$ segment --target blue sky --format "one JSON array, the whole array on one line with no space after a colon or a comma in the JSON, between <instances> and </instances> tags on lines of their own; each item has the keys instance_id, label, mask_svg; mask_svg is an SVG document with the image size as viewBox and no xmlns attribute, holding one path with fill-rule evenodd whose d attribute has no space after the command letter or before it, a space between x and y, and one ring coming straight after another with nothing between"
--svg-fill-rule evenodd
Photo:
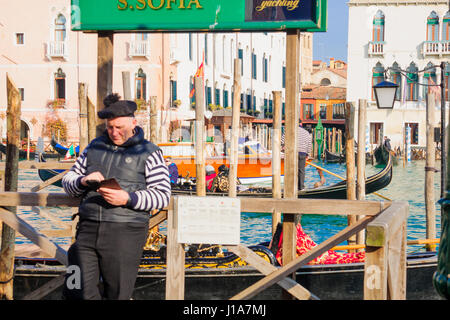
<instances>
[{"instance_id":1,"label":"blue sky","mask_svg":"<svg viewBox=\"0 0 450 320\"><path fill-rule=\"evenodd\" d=\"M327 32L315 32L313 38L313 59L329 62L329 58L333 57L333 58L347 62L347 45L348 23L348 6L347 4L348 0L328 0L328 21Z\"/></svg>"}]
</instances>

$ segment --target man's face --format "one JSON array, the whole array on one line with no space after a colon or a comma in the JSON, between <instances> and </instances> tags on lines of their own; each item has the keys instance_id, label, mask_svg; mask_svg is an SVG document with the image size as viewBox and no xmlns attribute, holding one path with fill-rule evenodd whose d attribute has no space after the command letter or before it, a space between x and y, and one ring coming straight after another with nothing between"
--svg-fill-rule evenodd
<instances>
[{"instance_id":1,"label":"man's face","mask_svg":"<svg viewBox=\"0 0 450 320\"><path fill-rule=\"evenodd\" d=\"M125 143L129 138L133 136L133 131L137 123L136 119L132 117L119 117L106 120L106 126L107 132L110 138L114 144L119 146Z\"/></svg>"}]
</instances>

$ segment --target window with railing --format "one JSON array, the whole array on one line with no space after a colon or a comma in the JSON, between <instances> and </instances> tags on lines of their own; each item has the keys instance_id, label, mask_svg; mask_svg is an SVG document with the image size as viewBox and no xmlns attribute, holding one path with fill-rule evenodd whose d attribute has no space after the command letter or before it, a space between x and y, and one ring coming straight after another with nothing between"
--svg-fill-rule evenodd
<instances>
[{"instance_id":1,"label":"window with railing","mask_svg":"<svg viewBox=\"0 0 450 320\"><path fill-rule=\"evenodd\" d=\"M372 41L377 42L383 42L384 40L384 35L385 27L384 29L385 21L385 17L382 11L378 10L373 20L373 24Z\"/></svg>"},{"instance_id":2,"label":"window with railing","mask_svg":"<svg viewBox=\"0 0 450 320\"><path fill-rule=\"evenodd\" d=\"M325 104L320 104L319 109L319 115L320 119L327 119L327 105Z\"/></svg>"},{"instance_id":3,"label":"window with railing","mask_svg":"<svg viewBox=\"0 0 450 320\"><path fill-rule=\"evenodd\" d=\"M54 75L55 83L55 102L54 106L59 107L64 105L65 104L66 96L66 80L66 75L62 70L60 67Z\"/></svg>"},{"instance_id":4,"label":"window with railing","mask_svg":"<svg viewBox=\"0 0 450 320\"><path fill-rule=\"evenodd\" d=\"M439 18L436 13L437 12L432 11L430 15L428 16L427 21L427 41L438 41L439 39Z\"/></svg>"}]
</instances>

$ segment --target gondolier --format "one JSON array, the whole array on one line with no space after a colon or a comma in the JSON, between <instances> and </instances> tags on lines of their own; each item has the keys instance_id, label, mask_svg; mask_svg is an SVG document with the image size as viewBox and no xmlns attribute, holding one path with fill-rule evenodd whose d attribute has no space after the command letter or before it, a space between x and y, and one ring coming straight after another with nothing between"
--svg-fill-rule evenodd
<instances>
[{"instance_id":1,"label":"gondolier","mask_svg":"<svg viewBox=\"0 0 450 320\"><path fill-rule=\"evenodd\" d=\"M305 129L301 125L301 120L298 129L297 139L298 155L298 190L304 189L305 171L306 161L311 153L312 147L312 141L311 134ZM281 144L284 151L285 139L285 133L283 132L281 139Z\"/></svg>"},{"instance_id":2,"label":"gondolier","mask_svg":"<svg viewBox=\"0 0 450 320\"><path fill-rule=\"evenodd\" d=\"M137 105L132 101L119 100L119 96L115 94L105 98L104 102L105 108L97 113L100 119L106 119L106 130L103 135L93 140L85 149L69 172L62 178L62 184L68 195L82 197L78 213L80 220L77 226L76 240L68 251L69 266L75 266L72 270L79 268L81 275L80 287L69 282L71 274L67 274L64 292L66 299L130 299L133 291L142 252L146 240L150 210L160 209L168 205L171 192L168 170L160 149L145 139L143 131L137 124L134 114ZM114 178L120 186L99 186L102 180ZM100 278L102 279L104 291L100 292L99 288Z\"/></svg>"}]
</instances>

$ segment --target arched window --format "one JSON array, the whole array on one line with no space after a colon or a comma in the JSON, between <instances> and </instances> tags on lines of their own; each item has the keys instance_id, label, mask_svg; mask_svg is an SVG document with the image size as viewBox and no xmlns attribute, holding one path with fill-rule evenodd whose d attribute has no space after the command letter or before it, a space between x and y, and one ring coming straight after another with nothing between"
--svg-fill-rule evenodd
<instances>
[{"instance_id":1,"label":"arched window","mask_svg":"<svg viewBox=\"0 0 450 320\"><path fill-rule=\"evenodd\" d=\"M64 72L63 72L61 68L60 67L54 75L55 79L55 99L57 106L64 105L65 101L65 82L66 76Z\"/></svg>"},{"instance_id":2,"label":"arched window","mask_svg":"<svg viewBox=\"0 0 450 320\"><path fill-rule=\"evenodd\" d=\"M373 39L371 39L375 42L383 42L384 40L384 33L385 17L382 11L378 10L373 20Z\"/></svg>"},{"instance_id":3,"label":"arched window","mask_svg":"<svg viewBox=\"0 0 450 320\"><path fill-rule=\"evenodd\" d=\"M223 89L223 107L225 108L229 106L229 92L227 88L226 84L224 84Z\"/></svg>"},{"instance_id":4,"label":"arched window","mask_svg":"<svg viewBox=\"0 0 450 320\"><path fill-rule=\"evenodd\" d=\"M327 78L323 78L320 82L320 85L323 86L327 86L331 85L331 81Z\"/></svg>"},{"instance_id":5,"label":"arched window","mask_svg":"<svg viewBox=\"0 0 450 320\"><path fill-rule=\"evenodd\" d=\"M439 31L439 18L436 13L437 12L432 11L430 15L428 16L427 21L427 41L438 41L439 39L439 35L438 37Z\"/></svg>"},{"instance_id":6,"label":"arched window","mask_svg":"<svg viewBox=\"0 0 450 320\"><path fill-rule=\"evenodd\" d=\"M418 75L417 73L418 69L414 62L411 62L411 63L407 69L406 90L406 100L411 101L417 101L418 99Z\"/></svg>"},{"instance_id":7,"label":"arched window","mask_svg":"<svg viewBox=\"0 0 450 320\"><path fill-rule=\"evenodd\" d=\"M373 69L372 80L372 87L381 82L384 80L384 68L380 62L379 61ZM375 94L374 96L374 91L372 88L372 100L374 100Z\"/></svg>"},{"instance_id":8,"label":"arched window","mask_svg":"<svg viewBox=\"0 0 450 320\"><path fill-rule=\"evenodd\" d=\"M395 100L399 101L401 100L402 90L402 79L400 71L400 69L397 63L396 62L392 65L392 69L390 74L391 76L391 81L399 86L396 93Z\"/></svg>"},{"instance_id":9,"label":"arched window","mask_svg":"<svg viewBox=\"0 0 450 320\"><path fill-rule=\"evenodd\" d=\"M136 90L135 94L136 100L141 100L145 101L146 99L146 75L143 71L141 67L135 76L135 86Z\"/></svg>"},{"instance_id":10,"label":"arched window","mask_svg":"<svg viewBox=\"0 0 450 320\"><path fill-rule=\"evenodd\" d=\"M61 14L59 14L55 20L55 41L65 41L66 37L66 18Z\"/></svg>"},{"instance_id":11,"label":"arched window","mask_svg":"<svg viewBox=\"0 0 450 320\"><path fill-rule=\"evenodd\" d=\"M448 12L447 12L443 18L442 39L440 40L445 41L450 41L450 11Z\"/></svg>"},{"instance_id":12,"label":"arched window","mask_svg":"<svg viewBox=\"0 0 450 320\"><path fill-rule=\"evenodd\" d=\"M434 88L430 86L432 85L436 85L437 83L436 73L436 69L430 61L425 68L428 69L424 72L423 79L423 83L427 85L423 86L423 90L422 94L424 99L428 96L426 95Z\"/></svg>"}]
</instances>

